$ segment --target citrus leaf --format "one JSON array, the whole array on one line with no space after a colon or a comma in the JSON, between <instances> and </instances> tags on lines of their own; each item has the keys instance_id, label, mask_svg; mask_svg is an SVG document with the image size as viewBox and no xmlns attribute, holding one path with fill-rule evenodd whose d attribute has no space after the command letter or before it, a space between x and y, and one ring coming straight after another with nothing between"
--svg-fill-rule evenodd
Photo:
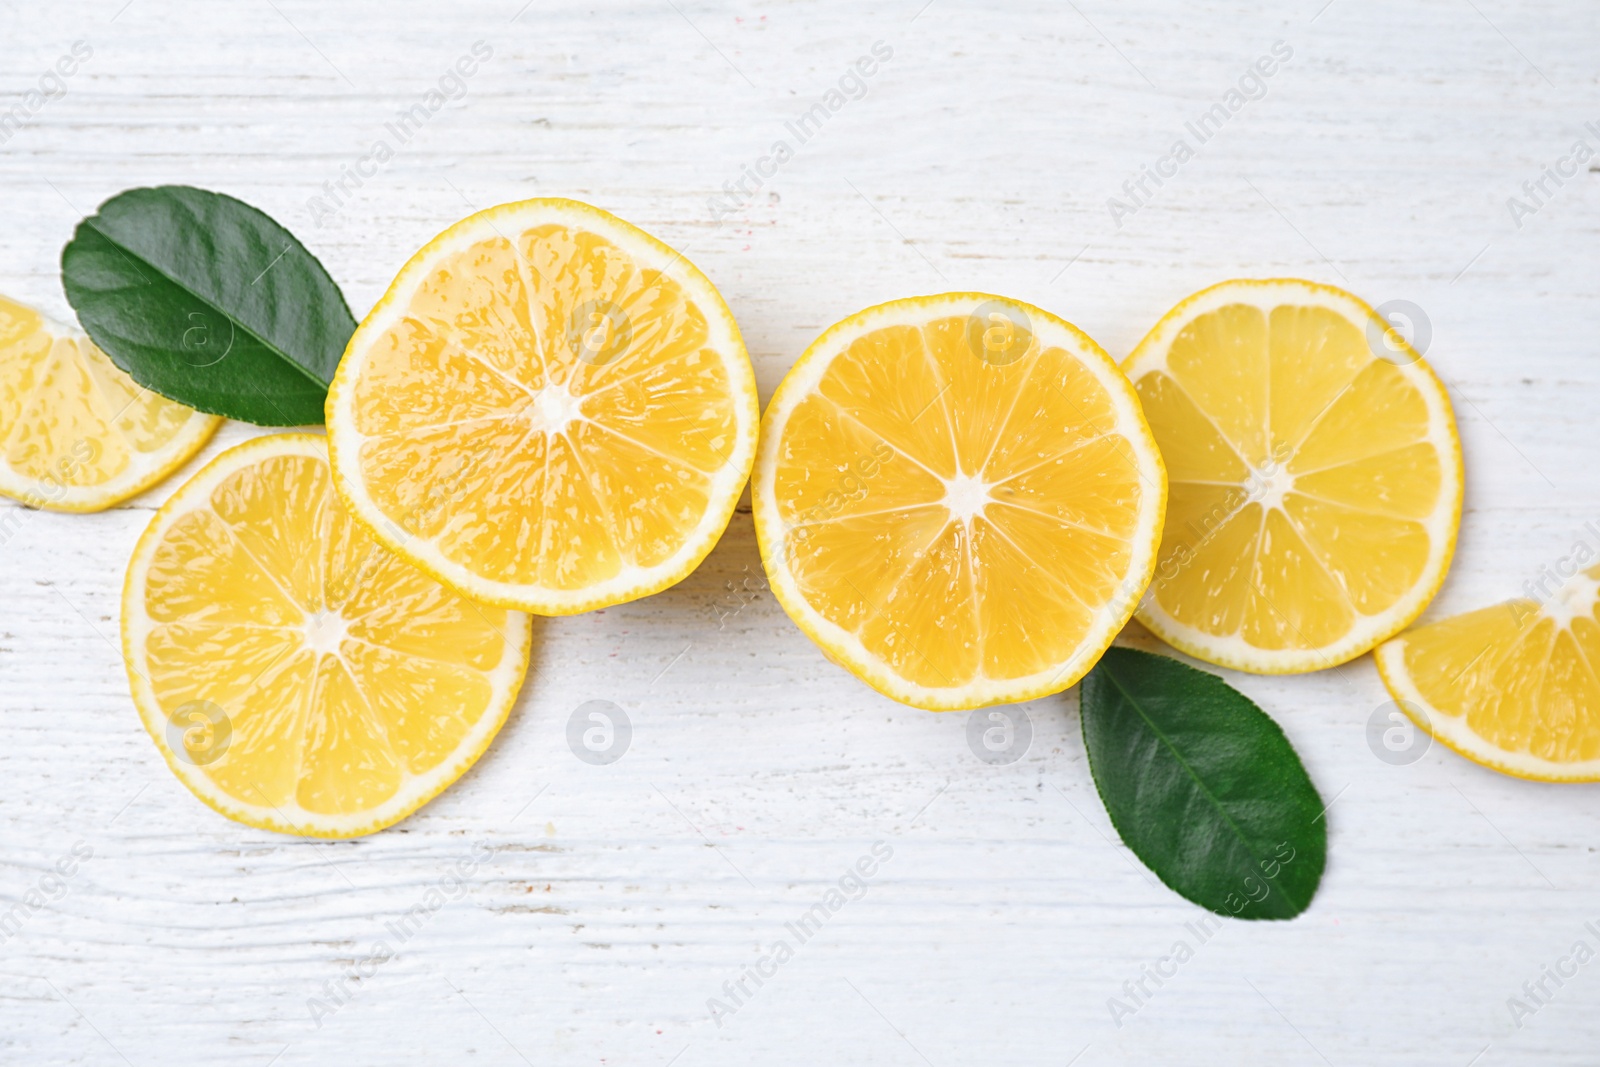
<instances>
[{"instance_id":1,"label":"citrus leaf","mask_svg":"<svg viewBox=\"0 0 1600 1067\"><path fill-rule=\"evenodd\" d=\"M182 185L129 189L103 203L95 214L81 221L62 253L62 280L67 297L92 340L140 385L196 409L263 425L321 424L327 387L356 324L341 293L320 263L288 231L259 210L231 197Z\"/></svg>"},{"instance_id":2,"label":"citrus leaf","mask_svg":"<svg viewBox=\"0 0 1600 1067\"><path fill-rule=\"evenodd\" d=\"M1309 906L1325 867L1326 833L1323 804L1302 763L1278 725L1247 698L1218 677L1165 657L1126 648L1111 648L1083 681L1080 704L1083 734L1096 787L1122 840L1165 884L1189 900L1218 914L1245 919L1289 919Z\"/></svg>"}]
</instances>

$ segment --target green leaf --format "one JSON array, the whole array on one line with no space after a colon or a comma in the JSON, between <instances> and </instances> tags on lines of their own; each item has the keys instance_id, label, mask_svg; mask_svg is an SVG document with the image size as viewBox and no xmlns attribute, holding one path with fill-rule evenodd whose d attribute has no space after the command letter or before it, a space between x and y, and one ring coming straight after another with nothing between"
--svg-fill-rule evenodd
<instances>
[{"instance_id":1,"label":"green leaf","mask_svg":"<svg viewBox=\"0 0 1600 1067\"><path fill-rule=\"evenodd\" d=\"M1220 678L1163 656L1114 646L1082 682L1080 703L1083 734L1096 787L1122 840L1170 889L1217 914L1245 919L1289 919L1308 907L1324 871L1326 848L1324 806L1300 760L1276 722Z\"/></svg>"},{"instance_id":2,"label":"green leaf","mask_svg":"<svg viewBox=\"0 0 1600 1067\"><path fill-rule=\"evenodd\" d=\"M97 213L81 221L62 253L62 280L67 297L92 340L140 385L196 409L262 425L321 424L327 387L356 324L340 291L320 263L288 231L260 211L231 197L182 185L129 189L102 204Z\"/></svg>"}]
</instances>

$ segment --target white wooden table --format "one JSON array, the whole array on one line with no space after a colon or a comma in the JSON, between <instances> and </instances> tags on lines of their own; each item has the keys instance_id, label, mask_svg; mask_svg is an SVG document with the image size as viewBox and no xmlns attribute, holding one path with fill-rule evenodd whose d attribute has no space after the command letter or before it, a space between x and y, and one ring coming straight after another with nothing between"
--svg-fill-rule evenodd
<instances>
[{"instance_id":1,"label":"white wooden table","mask_svg":"<svg viewBox=\"0 0 1600 1067\"><path fill-rule=\"evenodd\" d=\"M893 706L826 661L764 592L747 506L694 577L642 603L538 625L535 670L494 748L456 787L397 828L357 842L313 843L246 829L206 810L169 775L136 719L115 642L124 560L171 483L89 518L25 512L0 550L0 914L39 891L48 902L0 940L0 1063L888 1064L1595 1064L1600 1058L1600 961L1584 966L1518 1028L1506 1005L1581 940L1600 950L1600 792L1515 782L1436 749L1405 767L1383 763L1367 745L1367 721L1387 698L1367 657L1339 671L1281 679L1227 675L1283 724L1331 807L1327 877L1310 911L1290 924L1229 923L1202 946L1185 925L1203 914L1154 882L1117 841L1089 780L1072 692L1024 706L1035 735L1023 759L990 767L968 750L965 718ZM28 119L0 145L0 291L67 315L56 260L77 219L123 187L177 181L225 191L258 205L298 232L364 313L411 250L471 209L539 194L594 201L684 249L721 287L742 323L764 396L822 327L867 304L911 294L973 288L1026 298L1074 320L1119 357L1182 295L1229 276L1300 275L1422 307L1433 330L1428 356L1450 385L1466 446L1468 493L1460 550L1435 615L1513 597L1600 519L1599 176L1586 161L1537 205L1523 189L1583 142L1600 150L1596 5L1477 0L1177 4L902 2L556 4L551 2L318 4L304 0L13 2L0 6L0 102ZM580 762L565 743L569 715L587 700L612 700L632 721L631 747L609 766ZM892 849L867 888L802 945L786 929L878 841ZM480 41L493 55L402 143L385 129ZM1203 144L1187 131L1279 40L1293 52ZM1182 938L1196 953L1118 1028L1106 1003ZM707 1007L782 939L795 953L724 1019ZM1182 137L1194 155L1135 205L1124 190ZM93 51L47 100L23 96L80 39ZM386 930L441 885L444 902L401 941ZM893 53L858 83L846 77L877 42ZM256 431L230 423L202 459ZM49 874L75 848L91 854L63 881ZM805 142L787 126L823 102ZM312 203L349 172L341 202ZM775 141L794 150L769 176Z\"/></svg>"}]
</instances>

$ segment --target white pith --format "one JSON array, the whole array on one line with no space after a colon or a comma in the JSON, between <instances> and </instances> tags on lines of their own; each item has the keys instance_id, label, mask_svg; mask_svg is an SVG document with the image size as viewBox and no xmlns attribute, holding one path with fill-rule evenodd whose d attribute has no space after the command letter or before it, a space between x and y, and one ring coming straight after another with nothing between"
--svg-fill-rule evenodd
<instances>
[{"instance_id":1,"label":"white pith","mask_svg":"<svg viewBox=\"0 0 1600 1067\"><path fill-rule=\"evenodd\" d=\"M959 473L945 483L946 492L943 501L953 520L970 524L972 519L982 514L986 506L992 499L990 495L992 484L972 475Z\"/></svg>"},{"instance_id":2,"label":"white pith","mask_svg":"<svg viewBox=\"0 0 1600 1067\"><path fill-rule=\"evenodd\" d=\"M349 623L340 613L323 609L309 614L302 625L302 639L306 647L318 656L339 654L342 643L348 635Z\"/></svg>"},{"instance_id":3,"label":"white pith","mask_svg":"<svg viewBox=\"0 0 1600 1067\"><path fill-rule=\"evenodd\" d=\"M1541 607L1543 614L1554 621L1559 628L1570 629L1572 621L1578 617L1593 619L1597 598L1600 594L1600 581L1581 571L1567 579Z\"/></svg>"},{"instance_id":4,"label":"white pith","mask_svg":"<svg viewBox=\"0 0 1600 1067\"><path fill-rule=\"evenodd\" d=\"M532 424L537 431L553 436L566 434L573 422L582 418L579 400L563 383L550 383L534 395Z\"/></svg>"}]
</instances>

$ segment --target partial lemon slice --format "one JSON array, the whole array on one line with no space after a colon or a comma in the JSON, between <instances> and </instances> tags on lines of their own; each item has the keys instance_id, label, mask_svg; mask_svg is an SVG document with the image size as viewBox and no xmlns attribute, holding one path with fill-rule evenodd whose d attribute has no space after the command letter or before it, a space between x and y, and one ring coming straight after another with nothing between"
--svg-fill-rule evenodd
<instances>
[{"instance_id":1,"label":"partial lemon slice","mask_svg":"<svg viewBox=\"0 0 1600 1067\"><path fill-rule=\"evenodd\" d=\"M776 597L792 618L831 657L890 698L931 710L956 710L1029 699L1068 688L1090 668L1127 620L1153 572L1165 497L1162 462L1130 385L1099 345L1073 326L1037 307L985 294L957 293L896 301L864 310L831 327L808 348L775 392L764 419L752 495L759 546Z\"/></svg>"},{"instance_id":2,"label":"partial lemon slice","mask_svg":"<svg viewBox=\"0 0 1600 1067\"><path fill-rule=\"evenodd\" d=\"M1420 613L1441 585L1456 541L1464 485L1459 441L1446 390L1414 349L1361 300L1340 290L1302 280L1228 281L1187 298L1164 317L1124 363L1166 460L1171 492L1156 577L1138 612L1139 620L1171 645L1207 662L1256 673L1294 673L1330 667L1356 657L1402 629Z\"/></svg>"},{"instance_id":3,"label":"partial lemon slice","mask_svg":"<svg viewBox=\"0 0 1600 1067\"><path fill-rule=\"evenodd\" d=\"M1410 629L1376 649L1375 658L1382 679L1398 705L1423 729L1468 759L1511 775L1543 781L1600 781L1600 565L1574 575L1543 602L1521 598Z\"/></svg>"},{"instance_id":4,"label":"partial lemon slice","mask_svg":"<svg viewBox=\"0 0 1600 1067\"><path fill-rule=\"evenodd\" d=\"M222 419L202 414L139 387L79 331L55 323L30 307L0 297L0 492L34 507L70 512L103 510L154 485L192 457L206 443Z\"/></svg>"},{"instance_id":5,"label":"partial lemon slice","mask_svg":"<svg viewBox=\"0 0 1600 1067\"><path fill-rule=\"evenodd\" d=\"M144 532L130 562L123 597L123 645L133 696L147 730L178 778L204 802L228 817L259 828L318 837L351 837L375 831L404 818L460 777L482 754L506 718L527 669L532 629L528 616L470 602L391 554L346 514L332 488L323 437L304 433L259 437L224 452L175 492Z\"/></svg>"},{"instance_id":6,"label":"partial lemon slice","mask_svg":"<svg viewBox=\"0 0 1600 1067\"><path fill-rule=\"evenodd\" d=\"M355 514L394 550L474 599L549 615L571 614L638 598L676 583L692 571L720 538L750 472L759 415L753 372L731 313L711 283L679 254L630 224L582 203L547 199L508 204L476 214L452 226L413 257L351 339L327 399L327 420L336 484Z\"/></svg>"}]
</instances>

